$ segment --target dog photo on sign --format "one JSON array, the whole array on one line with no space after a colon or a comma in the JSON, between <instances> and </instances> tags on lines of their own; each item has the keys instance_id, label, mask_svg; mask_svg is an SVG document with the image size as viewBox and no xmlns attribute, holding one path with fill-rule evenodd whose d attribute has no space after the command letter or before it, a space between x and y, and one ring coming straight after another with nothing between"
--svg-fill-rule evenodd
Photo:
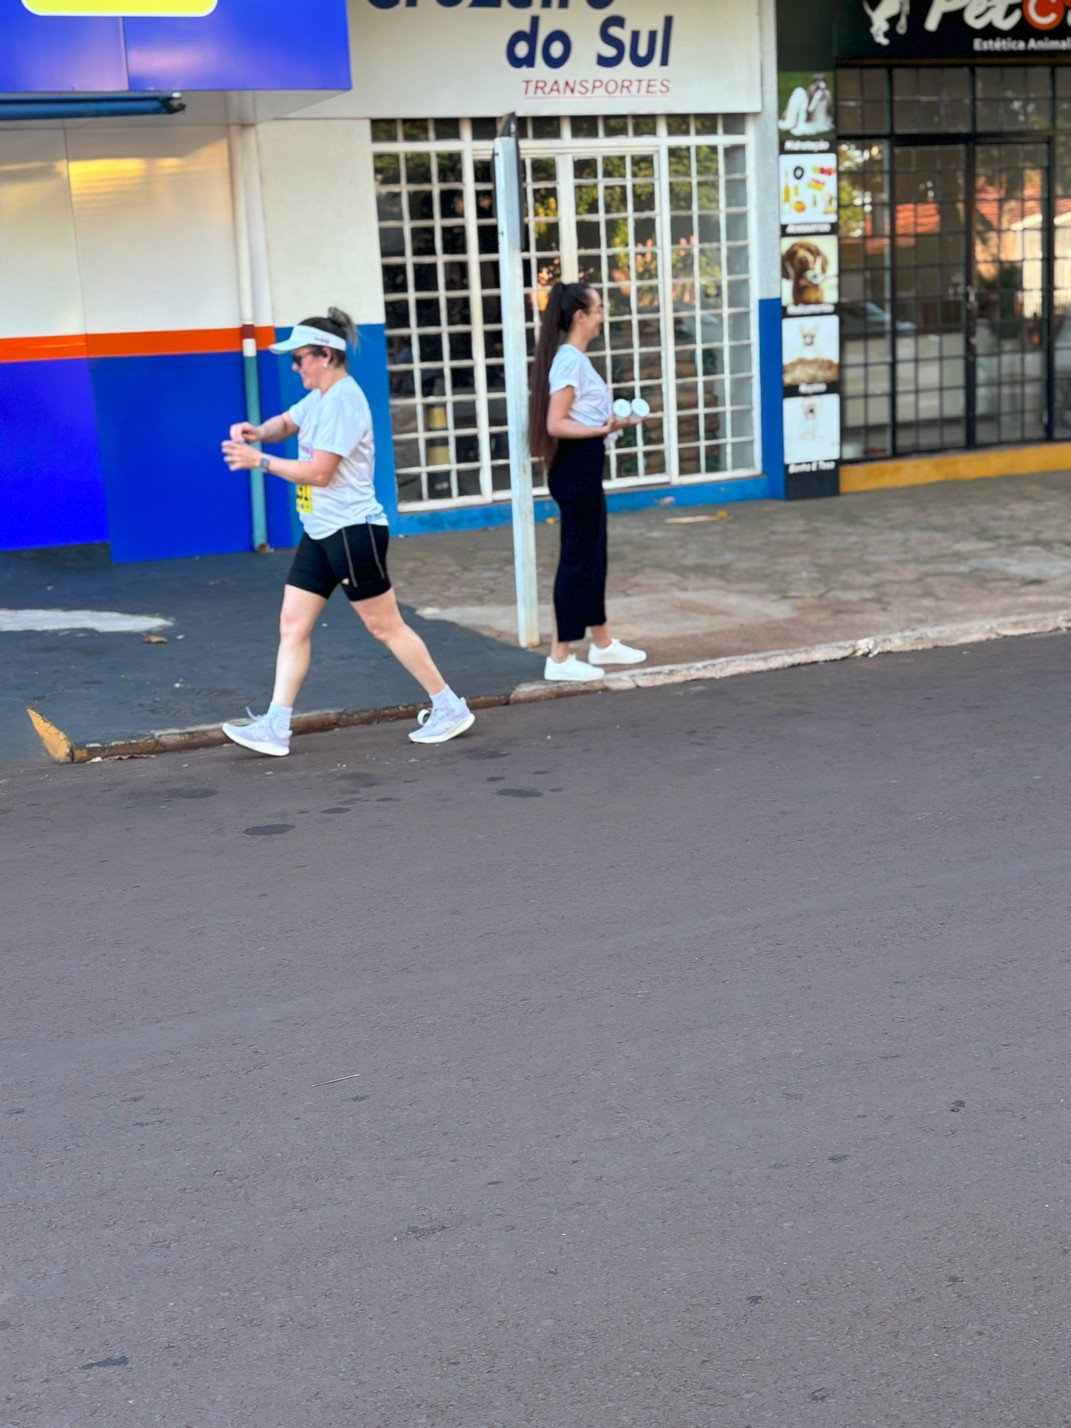
<instances>
[{"instance_id":1,"label":"dog photo on sign","mask_svg":"<svg viewBox=\"0 0 1071 1428\"><path fill-rule=\"evenodd\" d=\"M778 128L786 137L802 139L832 138L835 127L833 90L830 81L831 77L825 73L803 72L786 72L779 75L779 109Z\"/></svg>"},{"instance_id":2,"label":"dog photo on sign","mask_svg":"<svg viewBox=\"0 0 1071 1428\"><path fill-rule=\"evenodd\" d=\"M839 319L833 315L815 315L783 318L782 326L783 387L797 387L803 385L833 384L839 380Z\"/></svg>"},{"instance_id":3,"label":"dog photo on sign","mask_svg":"<svg viewBox=\"0 0 1071 1428\"><path fill-rule=\"evenodd\" d=\"M838 302L839 284L837 261L839 241L835 235L814 234L799 238L783 235L781 242L782 305L791 308L832 304Z\"/></svg>"},{"instance_id":4,"label":"dog photo on sign","mask_svg":"<svg viewBox=\"0 0 1071 1428\"><path fill-rule=\"evenodd\" d=\"M783 406L784 461L788 464L798 464L818 460L837 460L840 455L840 397L834 394L784 398Z\"/></svg>"}]
</instances>

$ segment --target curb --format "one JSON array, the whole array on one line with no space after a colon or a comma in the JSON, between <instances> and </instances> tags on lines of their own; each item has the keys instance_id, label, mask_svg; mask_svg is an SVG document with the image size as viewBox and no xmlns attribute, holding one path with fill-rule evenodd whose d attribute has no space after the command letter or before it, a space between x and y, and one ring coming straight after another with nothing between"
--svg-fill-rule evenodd
<instances>
[{"instance_id":1,"label":"curb","mask_svg":"<svg viewBox=\"0 0 1071 1428\"><path fill-rule=\"evenodd\" d=\"M222 734L219 722L210 725L163 731L148 736L87 743L83 745L68 743L67 752L55 760L59 762L84 763L109 759L143 757L158 754L224 746L231 742ZM429 704L426 699L417 703L393 706L372 710L343 710L321 711L295 717L291 722L294 734L324 732L343 727L364 726L414 719ZM509 694L467 698L470 708L481 709L507 705L512 700Z\"/></svg>"},{"instance_id":2,"label":"curb","mask_svg":"<svg viewBox=\"0 0 1071 1428\"><path fill-rule=\"evenodd\" d=\"M891 634L690 663L649 667L630 673L610 673L599 684L525 683L504 694L468 698L470 708L483 709L589 694L610 693L737 676L881 655L985 642L1006 638L1071 631L1071 609L1048 615L1014 616L896 632ZM158 732L141 738L75 744L63 737L62 753L47 749L56 762L84 763L104 759L137 757L226 745L219 724ZM322 711L295 717L292 729L299 734L414 719L427 700L415 703L365 711Z\"/></svg>"}]
</instances>

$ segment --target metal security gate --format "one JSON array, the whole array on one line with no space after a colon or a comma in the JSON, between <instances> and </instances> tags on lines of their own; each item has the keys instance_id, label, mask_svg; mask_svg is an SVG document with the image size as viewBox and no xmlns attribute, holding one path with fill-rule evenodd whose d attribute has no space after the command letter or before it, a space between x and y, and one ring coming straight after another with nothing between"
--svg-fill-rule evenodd
<instances>
[{"instance_id":1,"label":"metal security gate","mask_svg":"<svg viewBox=\"0 0 1071 1428\"><path fill-rule=\"evenodd\" d=\"M547 291L564 274L599 286L608 312L603 341L590 351L617 395L645 396L653 418L625 434L610 457L610 481L619 487L755 471L753 352L754 342L748 237L748 146L741 120L730 118L584 118L527 121L524 155L528 351L532 351ZM491 149L493 127L475 121L378 121L373 127L396 471L401 509L481 503L509 496L509 458Z\"/></svg>"}]
</instances>

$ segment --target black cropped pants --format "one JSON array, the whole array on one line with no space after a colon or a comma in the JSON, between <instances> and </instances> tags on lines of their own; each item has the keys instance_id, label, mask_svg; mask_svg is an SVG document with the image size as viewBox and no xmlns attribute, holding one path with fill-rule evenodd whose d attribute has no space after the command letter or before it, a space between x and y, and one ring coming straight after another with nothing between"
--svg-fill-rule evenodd
<instances>
[{"instance_id":1,"label":"black cropped pants","mask_svg":"<svg viewBox=\"0 0 1071 1428\"><path fill-rule=\"evenodd\" d=\"M549 490L560 511L560 554L553 595L558 639L563 642L582 640L590 627L606 624L605 593L607 570L607 508L602 484L605 461L604 437L561 439L548 477Z\"/></svg>"}]
</instances>

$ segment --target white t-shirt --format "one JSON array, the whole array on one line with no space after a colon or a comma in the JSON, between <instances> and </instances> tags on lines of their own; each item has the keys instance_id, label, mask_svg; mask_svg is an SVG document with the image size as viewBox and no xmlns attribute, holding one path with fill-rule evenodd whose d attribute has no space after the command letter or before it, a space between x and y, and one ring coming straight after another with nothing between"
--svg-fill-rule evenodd
<instances>
[{"instance_id":1,"label":"white t-shirt","mask_svg":"<svg viewBox=\"0 0 1071 1428\"><path fill-rule=\"evenodd\" d=\"M550 395L568 387L574 388L573 402L568 414L569 418L585 426L599 427L608 423L612 416L612 403L609 389L585 353L569 343L562 343L553 360L549 376Z\"/></svg>"},{"instance_id":2,"label":"white t-shirt","mask_svg":"<svg viewBox=\"0 0 1071 1428\"><path fill-rule=\"evenodd\" d=\"M299 460L311 461L314 450L326 451L342 458L328 487L297 485L297 512L308 535L320 540L347 526L362 523L387 525L386 514L376 497L374 487L375 450L371 412L366 397L354 379L348 375L332 385L325 394L315 389L289 409L289 416L298 426Z\"/></svg>"}]
</instances>

